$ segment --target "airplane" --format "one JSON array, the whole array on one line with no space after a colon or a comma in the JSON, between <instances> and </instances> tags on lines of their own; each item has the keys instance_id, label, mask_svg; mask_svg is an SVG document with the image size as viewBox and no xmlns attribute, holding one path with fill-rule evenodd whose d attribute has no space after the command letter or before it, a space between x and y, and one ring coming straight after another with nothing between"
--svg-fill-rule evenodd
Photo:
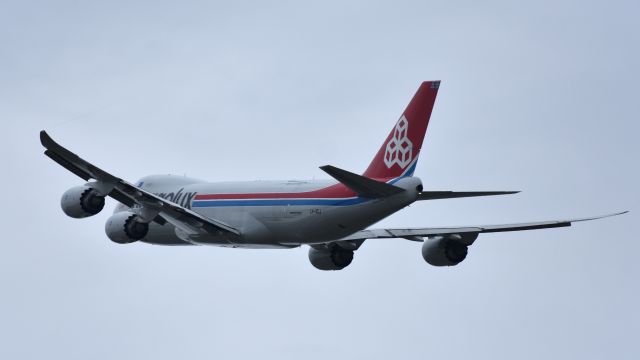
<instances>
[{"instance_id":1,"label":"airplane","mask_svg":"<svg viewBox=\"0 0 640 360\"><path fill-rule=\"evenodd\" d=\"M74 218L84 218L98 214L104 208L106 195L119 202L105 226L107 237L118 245L139 242L158 245L207 245L237 248L294 248L304 245L309 246L308 258L314 267L321 270L341 270L351 264L354 254L366 240L393 238L422 242L422 256L427 263L434 266L455 266L467 258L468 250L481 233L489 233L565 227L573 223L623 214L627 211L596 217L499 225L484 225L478 226L368 229L372 225L414 202L441 199L514 194L518 191L424 191L421 180L414 174L441 81L425 81L420 86L404 112L397 121L367 168L361 175L329 165L319 167L333 180L212 182L174 175L155 175L143 177L135 185L123 180L86 161L57 143L43 130L39 136L46 156L87 182L66 191L61 198L61 207L65 214Z\"/></svg>"}]
</instances>

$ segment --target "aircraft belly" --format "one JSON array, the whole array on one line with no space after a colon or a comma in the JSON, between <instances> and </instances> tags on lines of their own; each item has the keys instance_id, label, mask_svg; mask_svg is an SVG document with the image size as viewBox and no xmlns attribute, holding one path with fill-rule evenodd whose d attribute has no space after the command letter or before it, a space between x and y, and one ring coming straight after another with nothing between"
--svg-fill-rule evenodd
<instances>
[{"instance_id":1,"label":"aircraft belly","mask_svg":"<svg viewBox=\"0 0 640 360\"><path fill-rule=\"evenodd\" d=\"M275 233L288 233L289 236L283 236L282 243L287 243L291 241L306 244L320 243L342 238L358 231L376 222L398 209L389 209L387 204L380 203L373 200L369 203L340 207L333 207L329 206L318 208L313 208L305 209L306 215L291 222L281 222L272 224Z\"/></svg>"},{"instance_id":2,"label":"aircraft belly","mask_svg":"<svg viewBox=\"0 0 640 360\"><path fill-rule=\"evenodd\" d=\"M171 245L175 246L184 245L192 245L192 244L181 239L176 235L174 226L170 224L161 225L154 223L149 223L149 231L146 237L139 241L146 243L156 245Z\"/></svg>"},{"instance_id":3,"label":"aircraft belly","mask_svg":"<svg viewBox=\"0 0 640 360\"><path fill-rule=\"evenodd\" d=\"M221 219L227 223L240 229L248 235L242 240L248 244L267 244L294 245L320 243L342 238L361 230L373 224L409 204L403 199L385 199L384 201L376 200L370 200L361 204L345 206L289 206L276 208L272 207L245 207L241 222L231 217L224 218L222 213L217 213L216 218ZM250 229L245 228L247 224L251 224Z\"/></svg>"}]
</instances>

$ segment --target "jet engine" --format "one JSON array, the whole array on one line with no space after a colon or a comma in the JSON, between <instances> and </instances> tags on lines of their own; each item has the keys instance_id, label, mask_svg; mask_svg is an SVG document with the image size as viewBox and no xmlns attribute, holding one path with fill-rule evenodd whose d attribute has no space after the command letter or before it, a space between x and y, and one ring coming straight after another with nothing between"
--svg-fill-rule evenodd
<instances>
[{"instance_id":1,"label":"jet engine","mask_svg":"<svg viewBox=\"0 0 640 360\"><path fill-rule=\"evenodd\" d=\"M309 253L309 259L312 265L318 269L323 270L341 270L350 264L353 259L354 251L352 250L345 249L337 245L332 246L332 247L325 249L310 248Z\"/></svg>"},{"instance_id":2,"label":"jet engine","mask_svg":"<svg viewBox=\"0 0 640 360\"><path fill-rule=\"evenodd\" d=\"M64 193L61 199L61 206L65 214L73 218L82 218L92 216L100 212L103 208L105 204L105 197L99 194L98 190L86 185L74 187Z\"/></svg>"},{"instance_id":3,"label":"jet engine","mask_svg":"<svg viewBox=\"0 0 640 360\"><path fill-rule=\"evenodd\" d=\"M436 236L425 240L422 247L422 255L425 261L431 265L436 266L453 266L458 264L466 258L468 251L468 246L471 245L477 236L477 234L467 235L464 239L461 235L455 234L444 236Z\"/></svg>"},{"instance_id":4,"label":"jet engine","mask_svg":"<svg viewBox=\"0 0 640 360\"><path fill-rule=\"evenodd\" d=\"M105 227L105 231L108 237L113 241L120 244L126 244L135 242L135 241L143 239L147 234L149 229L149 223L141 221L138 215L128 211L123 211L113 214L107 221Z\"/></svg>"}]
</instances>

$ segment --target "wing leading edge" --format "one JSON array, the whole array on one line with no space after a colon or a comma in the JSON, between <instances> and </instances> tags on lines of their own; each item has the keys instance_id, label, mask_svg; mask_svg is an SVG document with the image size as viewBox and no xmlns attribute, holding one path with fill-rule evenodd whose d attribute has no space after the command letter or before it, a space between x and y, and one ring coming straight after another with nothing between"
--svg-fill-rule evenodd
<instances>
[{"instance_id":1,"label":"wing leading edge","mask_svg":"<svg viewBox=\"0 0 640 360\"><path fill-rule=\"evenodd\" d=\"M81 158L57 143L43 130L40 134L40 141L46 149L45 154L60 165L86 181L92 179L96 180L96 185L104 189L105 194L130 207L139 206L141 211L152 214L153 221L162 224L168 222L190 234L221 234L240 235L238 230L224 223L201 215L193 211L161 198L121 179L116 177Z\"/></svg>"}]
</instances>

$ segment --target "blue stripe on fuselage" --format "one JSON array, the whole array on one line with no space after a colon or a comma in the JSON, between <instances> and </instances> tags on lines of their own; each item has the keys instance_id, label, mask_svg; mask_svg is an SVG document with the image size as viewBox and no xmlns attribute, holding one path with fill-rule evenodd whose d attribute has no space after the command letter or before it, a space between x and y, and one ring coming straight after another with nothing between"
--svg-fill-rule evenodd
<instances>
[{"instance_id":1,"label":"blue stripe on fuselage","mask_svg":"<svg viewBox=\"0 0 640 360\"><path fill-rule=\"evenodd\" d=\"M359 204L367 201L370 199L362 198L348 198L346 199L266 199L256 199L220 200L196 200L192 202L192 207L221 207L244 206L284 206L288 205L297 206L345 206Z\"/></svg>"},{"instance_id":2,"label":"blue stripe on fuselage","mask_svg":"<svg viewBox=\"0 0 640 360\"><path fill-rule=\"evenodd\" d=\"M411 167L406 170L404 174L399 177L392 180L387 183L394 185L393 184L406 177L410 177L413 176L415 169L417 165L417 160L416 160Z\"/></svg>"},{"instance_id":3,"label":"blue stripe on fuselage","mask_svg":"<svg viewBox=\"0 0 640 360\"><path fill-rule=\"evenodd\" d=\"M357 197L357 198L335 199L248 199L226 200L194 200L191 205L193 207L218 207L261 206L285 206L289 205L294 206L346 206L360 204L372 199ZM388 182L390 184L394 184L403 178L412 176L417 165L417 161L414 161L413 165L405 171L405 173L399 177Z\"/></svg>"}]
</instances>

